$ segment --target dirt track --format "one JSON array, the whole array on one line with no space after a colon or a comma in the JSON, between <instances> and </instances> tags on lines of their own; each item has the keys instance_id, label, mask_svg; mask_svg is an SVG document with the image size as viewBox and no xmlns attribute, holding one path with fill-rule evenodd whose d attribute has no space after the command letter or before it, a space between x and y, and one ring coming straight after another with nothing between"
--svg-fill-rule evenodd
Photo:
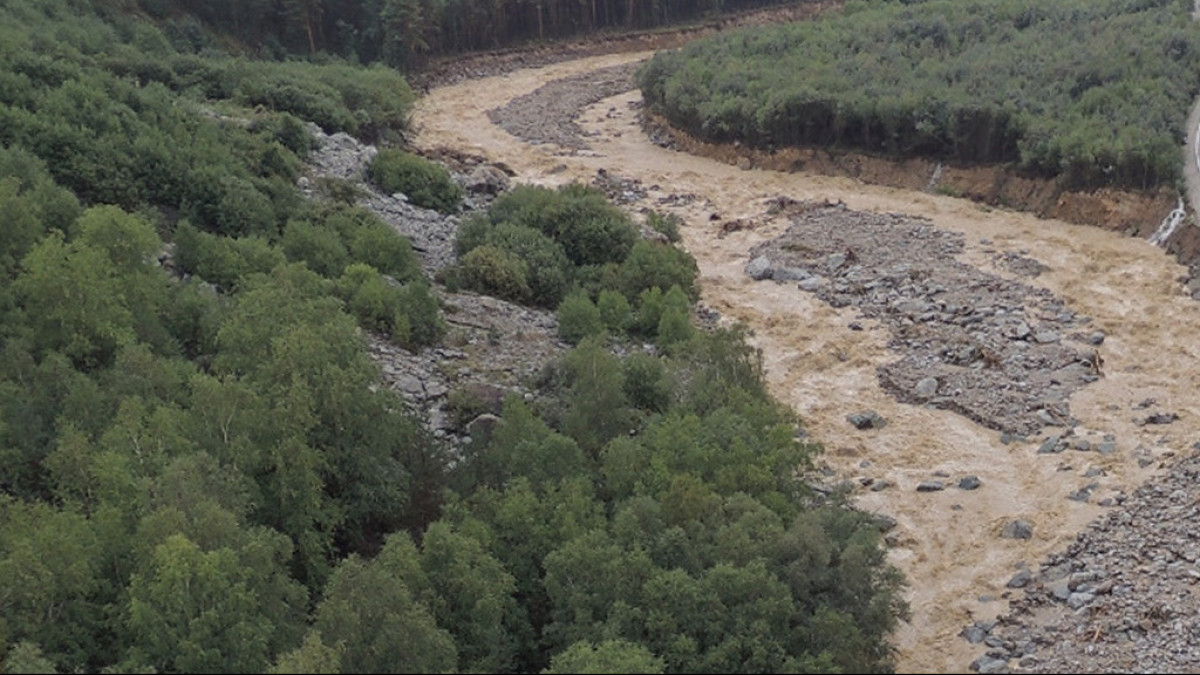
<instances>
[{"instance_id":1,"label":"dirt track","mask_svg":"<svg viewBox=\"0 0 1200 675\"><path fill-rule=\"evenodd\" d=\"M1200 402L1195 394L1200 312L1178 281L1186 270L1150 243L1111 232L984 206L962 199L863 184L852 179L739 168L657 147L643 133L636 115L637 93L618 95L586 108L578 120L589 146L584 150L526 143L491 123L488 112L553 80L645 58L646 54L624 54L578 60L435 89L418 104L416 145L429 150L444 147L479 154L512 167L522 181L551 185L594 179L598 169L640 181L646 196L634 204L676 213L685 219L684 243L701 265L702 301L728 320L748 323L763 353L772 392L798 411L827 449L826 460L839 479L893 487L859 492L858 506L896 518L891 558L909 577L913 619L896 634L901 672L960 672L984 650L958 637L965 624L1004 612L1005 584L1021 562L1033 565L1070 542L1088 522L1105 511L1097 502L1127 492L1147 479L1163 460L1185 451L1200 434ZM1066 454L1037 454L1043 438L1062 429L1048 428L1022 442L1002 443L999 433L948 409L900 402L881 385L876 371L897 359L887 326L851 305L836 308L793 282L754 281L744 273L752 249L784 234L792 218L771 208L780 196L796 201L841 202L854 212L907 214L928 219L930 226L962 237L957 262L1046 291L1075 315L1092 317L1087 329L1103 331L1104 377L1068 395L1077 437L1115 437L1114 452L1069 450ZM939 479L950 483L968 475L978 476L983 486L973 491L916 492L919 483ZM861 431L846 422L847 414L871 408L889 421L885 428ZM1180 418L1170 425L1146 425L1140 402L1149 399ZM1000 539L1002 525L1018 517L1035 524L1032 539ZM1046 269L1029 279L1005 267L1005 256L1029 258ZM1087 502L1067 498L1094 481Z\"/></svg>"}]
</instances>

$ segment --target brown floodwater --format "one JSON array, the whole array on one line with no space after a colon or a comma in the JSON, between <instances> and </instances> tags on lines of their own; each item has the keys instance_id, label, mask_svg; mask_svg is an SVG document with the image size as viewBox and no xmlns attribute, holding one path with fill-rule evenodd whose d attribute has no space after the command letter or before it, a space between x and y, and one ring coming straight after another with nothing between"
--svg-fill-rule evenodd
<instances>
[{"instance_id":1,"label":"brown floodwater","mask_svg":"<svg viewBox=\"0 0 1200 675\"><path fill-rule=\"evenodd\" d=\"M636 91L610 98L582 111L580 121L591 148L581 151L525 143L490 123L487 111L556 79L649 56L623 54L583 59L435 89L417 103L415 145L426 149L451 148L508 164L519 181L553 186L573 181L590 182L600 168L651 187L648 204L665 195L690 193L702 197L686 206L656 207L684 217L683 244L699 263L703 303L728 320L747 324L763 357L772 394L794 408L826 450L822 459L840 478L888 480L895 487L877 492L862 490L854 499L859 508L893 517L898 523L889 559L906 574L913 618L894 634L899 672L962 672L984 649L957 636L966 624L1005 612L1006 583L1022 563L1035 567L1047 554L1065 548L1088 523L1106 511L1095 502L1138 487L1172 454L1185 452L1200 436L1200 305L1188 298L1179 280L1185 269L1151 243L1108 231L983 206L963 199L864 184L853 179L740 168L661 148L646 139L630 106L640 98ZM898 402L881 389L874 369L898 357L887 348L888 333L880 324L859 318L854 307L835 309L791 284L751 281L743 271L750 248L784 231L787 221L767 214L767 200L780 194L798 200L841 200L854 210L903 213L929 218L934 226L964 234L967 248L958 259L1000 276L1012 276L994 265L994 251L1024 252L1050 269L1025 283L1054 292L1073 311L1093 318L1091 329L1104 331L1104 377L1074 394L1069 401L1079 434L1114 434L1118 450L1107 455L1069 450L1061 454L1035 454L1041 434L1025 443L1001 444L999 434L952 412ZM1137 425L1138 402L1155 398L1155 409L1179 414L1171 425ZM882 429L859 431L846 422L845 415L871 408L890 422ZM1035 524L1030 540L1000 539L1002 525L1018 517ZM937 471L948 475L949 488L941 492L916 492L916 484L934 478ZM956 490L952 483L968 473L979 477L983 486L971 492ZM1070 500L1067 495L1094 481L1100 483L1089 503ZM755 228L721 233L721 223L740 218L758 222ZM1102 477L1084 478L1088 469L1103 469ZM866 330L848 329L856 319Z\"/></svg>"}]
</instances>

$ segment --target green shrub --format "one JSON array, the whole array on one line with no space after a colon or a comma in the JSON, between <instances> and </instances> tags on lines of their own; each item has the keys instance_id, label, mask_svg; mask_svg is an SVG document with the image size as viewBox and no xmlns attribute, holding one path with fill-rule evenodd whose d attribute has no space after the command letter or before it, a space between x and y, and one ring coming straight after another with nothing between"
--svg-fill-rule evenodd
<instances>
[{"instance_id":1,"label":"green shrub","mask_svg":"<svg viewBox=\"0 0 1200 675\"><path fill-rule=\"evenodd\" d=\"M420 265L408 239L393 230L383 222L371 222L361 226L351 236L349 240L350 254L355 261L370 264L382 273L390 275L402 282L411 280L420 276Z\"/></svg>"},{"instance_id":2,"label":"green shrub","mask_svg":"<svg viewBox=\"0 0 1200 675\"><path fill-rule=\"evenodd\" d=\"M400 342L411 350L437 344L445 334L446 326L441 316L438 303L428 283L423 279L416 279L404 285L399 291L398 302L401 311L407 319L410 329L408 340Z\"/></svg>"},{"instance_id":3,"label":"green shrub","mask_svg":"<svg viewBox=\"0 0 1200 675\"><path fill-rule=\"evenodd\" d=\"M642 240L637 243L622 264L620 275L620 287L629 299L636 299L645 290L656 287L663 289L678 285L693 302L699 298L699 290L695 283L698 269L694 260L688 253L673 246Z\"/></svg>"},{"instance_id":4,"label":"green shrub","mask_svg":"<svg viewBox=\"0 0 1200 675\"><path fill-rule=\"evenodd\" d=\"M652 210L647 216L646 224L652 229L664 235L670 243L678 243L681 239L680 228L684 221L678 215L672 214L664 215Z\"/></svg>"},{"instance_id":5,"label":"green shrub","mask_svg":"<svg viewBox=\"0 0 1200 675\"><path fill-rule=\"evenodd\" d=\"M670 353L673 347L689 340L695 335L696 330L691 321L690 311L690 303L687 297L678 286L673 286L663 297L662 309L656 331L656 343Z\"/></svg>"},{"instance_id":6,"label":"green shrub","mask_svg":"<svg viewBox=\"0 0 1200 675\"><path fill-rule=\"evenodd\" d=\"M463 196L461 187L454 181L447 170L435 163L413 154L394 149L385 148L380 150L368 166L368 175L373 184L383 191L389 193L401 192L415 205L445 213L454 213L458 208Z\"/></svg>"},{"instance_id":7,"label":"green shrub","mask_svg":"<svg viewBox=\"0 0 1200 675\"><path fill-rule=\"evenodd\" d=\"M462 258L459 265L459 281L464 288L519 303L527 302L531 294L527 281L527 268L524 262L509 252L494 246L484 245L474 249Z\"/></svg>"},{"instance_id":8,"label":"green shrub","mask_svg":"<svg viewBox=\"0 0 1200 675\"><path fill-rule=\"evenodd\" d=\"M560 245L537 230L522 226L504 223L494 227L485 235L487 244L507 251L525 263L527 271L526 281L531 291L530 301L536 305L548 308L557 307L567 290L567 281L569 262Z\"/></svg>"},{"instance_id":9,"label":"green shrub","mask_svg":"<svg viewBox=\"0 0 1200 675\"><path fill-rule=\"evenodd\" d=\"M182 270L195 275L227 291L233 290L242 278L255 273L268 273L277 266L286 263L286 256L267 241L258 237L229 238L212 235L198 230L186 221L181 221L176 228L174 239L176 246L176 260Z\"/></svg>"},{"instance_id":10,"label":"green shrub","mask_svg":"<svg viewBox=\"0 0 1200 675\"><path fill-rule=\"evenodd\" d=\"M630 304L624 295L617 291L606 289L600 292L596 302L603 324L607 329L616 334L623 334L629 326L632 320L632 314Z\"/></svg>"},{"instance_id":11,"label":"green shrub","mask_svg":"<svg viewBox=\"0 0 1200 675\"><path fill-rule=\"evenodd\" d=\"M665 412L670 404L672 384L669 380L666 368L662 360L651 355L639 352L631 355L624 360L624 391L631 404L637 408L651 412Z\"/></svg>"},{"instance_id":12,"label":"green shrub","mask_svg":"<svg viewBox=\"0 0 1200 675\"><path fill-rule=\"evenodd\" d=\"M653 339L657 334L659 324L663 314L664 294L660 287L655 286L641 292L638 297L637 307L630 328L631 333L641 337Z\"/></svg>"},{"instance_id":13,"label":"green shrub","mask_svg":"<svg viewBox=\"0 0 1200 675\"><path fill-rule=\"evenodd\" d=\"M280 243L284 253L290 260L306 262L309 268L327 278L339 277L350 261L350 256L337 231L305 220L292 220L287 225Z\"/></svg>"},{"instance_id":14,"label":"green shrub","mask_svg":"<svg viewBox=\"0 0 1200 675\"><path fill-rule=\"evenodd\" d=\"M455 243L455 254L461 258L475 248L486 243L487 237L493 226L487 214L476 213L464 219L457 228Z\"/></svg>"},{"instance_id":15,"label":"green shrub","mask_svg":"<svg viewBox=\"0 0 1200 675\"><path fill-rule=\"evenodd\" d=\"M354 264L347 267L337 284L338 292L345 302L347 310L353 315L364 328L388 334L395 341L402 344L408 342L410 335L410 325L401 309L400 290L387 282L375 269L363 264Z\"/></svg>"},{"instance_id":16,"label":"green shrub","mask_svg":"<svg viewBox=\"0 0 1200 675\"><path fill-rule=\"evenodd\" d=\"M602 333L605 327L601 317L600 311L587 295L581 291L575 291L565 297L557 309L558 331L560 337L565 341L571 344L577 344L584 338Z\"/></svg>"}]
</instances>

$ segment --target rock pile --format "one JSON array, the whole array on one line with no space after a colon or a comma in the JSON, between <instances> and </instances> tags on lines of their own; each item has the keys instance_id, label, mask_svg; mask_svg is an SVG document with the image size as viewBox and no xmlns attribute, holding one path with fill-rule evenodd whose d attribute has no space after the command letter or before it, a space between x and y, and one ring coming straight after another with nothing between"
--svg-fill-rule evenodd
<instances>
[{"instance_id":1,"label":"rock pile","mask_svg":"<svg viewBox=\"0 0 1200 675\"><path fill-rule=\"evenodd\" d=\"M1037 571L1019 568L1007 585L1023 595L1010 601L1010 612L996 620L968 626L962 634L969 642L986 644L987 652L970 666L981 673L1011 672L1065 673L1195 672L1200 660L1200 531L1195 524L1200 518L1200 454L1193 451L1167 468L1159 477L1118 500L1121 506L1093 523L1065 551L1048 556Z\"/></svg>"},{"instance_id":2,"label":"rock pile","mask_svg":"<svg viewBox=\"0 0 1200 675\"><path fill-rule=\"evenodd\" d=\"M935 228L926 220L905 215L856 212L841 204L798 203L785 207L793 222L784 234L751 250L746 271L752 278L792 283L836 307L856 306L864 318L878 320L890 331L889 345L901 358L877 369L882 386L901 401L953 410L988 427L1013 434L1030 434L1046 426L1073 426L1066 400L1075 390L1101 377L1098 354L1080 331L1090 320L1075 314L1049 292L986 272L954 259L965 248L962 236ZM1040 263L1018 256L1004 259L1008 267L1038 272Z\"/></svg>"},{"instance_id":3,"label":"rock pile","mask_svg":"<svg viewBox=\"0 0 1200 675\"><path fill-rule=\"evenodd\" d=\"M471 433L488 425L474 423L480 416L497 414L506 395L531 396L532 380L542 366L565 351L565 345L558 339L556 318L550 313L471 293L451 293L434 286L449 328L443 345L412 353L379 335L367 334L369 352L380 367L383 385L398 392L435 435L458 447L470 441ZM410 241L428 278L455 261L453 245L460 219L413 205L402 194L386 195L365 182L365 168L378 150L343 133L327 135L314 126L311 130L318 148L310 155L309 175L300 179L300 186L310 198L323 198L322 185L329 180L347 183L358 196L357 204L373 212ZM493 197L509 187L509 173L504 166L489 164L479 158L450 153L437 156L466 191L465 210L484 209Z\"/></svg>"}]
</instances>

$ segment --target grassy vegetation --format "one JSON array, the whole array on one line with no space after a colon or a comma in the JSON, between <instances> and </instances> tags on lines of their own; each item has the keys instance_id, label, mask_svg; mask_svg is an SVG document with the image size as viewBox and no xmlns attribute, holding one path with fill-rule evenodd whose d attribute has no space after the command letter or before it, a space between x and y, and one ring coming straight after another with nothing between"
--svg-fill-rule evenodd
<instances>
[{"instance_id":1,"label":"grassy vegetation","mask_svg":"<svg viewBox=\"0 0 1200 675\"><path fill-rule=\"evenodd\" d=\"M647 103L677 126L708 141L742 141L761 148L798 145L853 149L892 156L920 155L963 162L996 162L1062 181L1070 187L1118 186L1141 189L1173 184L1178 177L1184 120L1200 85L1200 30L1191 18L1192 3L1184 0L1064 0L1047 4L1019 0L893 0L849 3L841 14L809 22L740 31L693 43L675 53L658 53L639 76Z\"/></svg>"}]
</instances>

